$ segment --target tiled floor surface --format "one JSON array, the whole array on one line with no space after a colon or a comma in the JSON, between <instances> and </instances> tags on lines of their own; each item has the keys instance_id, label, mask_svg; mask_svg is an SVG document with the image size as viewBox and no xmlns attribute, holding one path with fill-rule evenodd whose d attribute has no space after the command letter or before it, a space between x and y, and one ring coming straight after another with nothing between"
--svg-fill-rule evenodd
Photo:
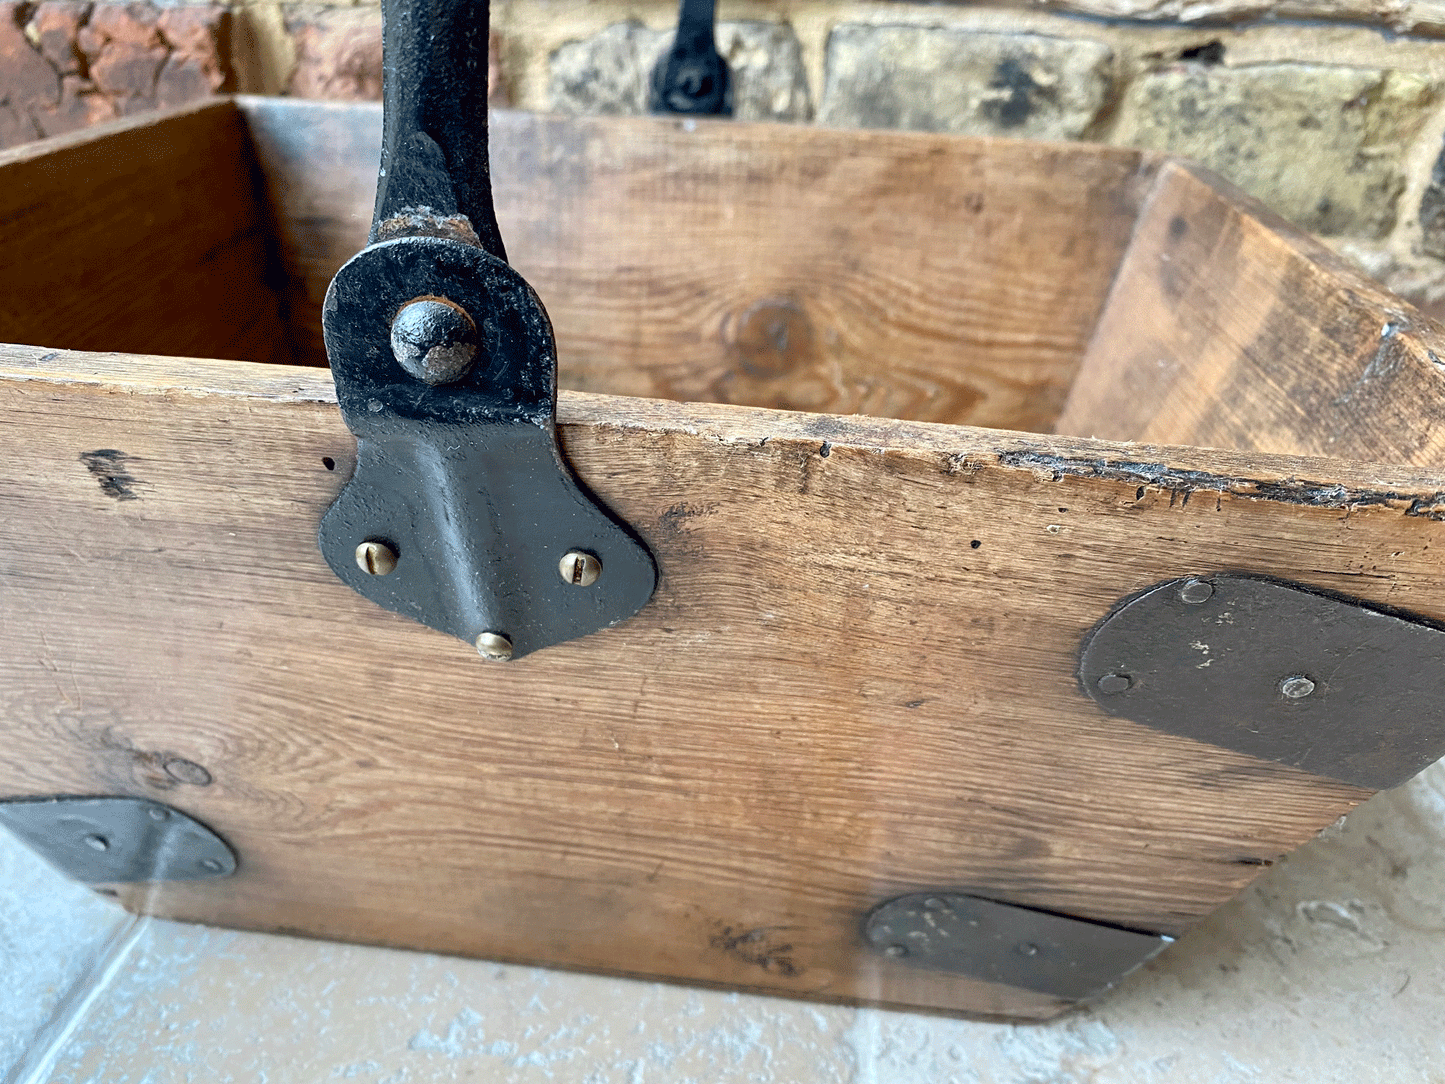
<instances>
[{"instance_id":1,"label":"tiled floor surface","mask_svg":"<svg viewBox=\"0 0 1445 1084\"><path fill-rule=\"evenodd\" d=\"M1263 878L1097 1007L1048 1025L1014 1027L802 1003L131 919L104 900L60 878L8 837L0 838L0 1080L7 1084L230 1084L413 1084L454 1081L585 1084L812 1084L1154 1084L1160 1082L1403 1084L1445 1081L1445 764L1403 787L1379 796Z\"/></svg>"}]
</instances>

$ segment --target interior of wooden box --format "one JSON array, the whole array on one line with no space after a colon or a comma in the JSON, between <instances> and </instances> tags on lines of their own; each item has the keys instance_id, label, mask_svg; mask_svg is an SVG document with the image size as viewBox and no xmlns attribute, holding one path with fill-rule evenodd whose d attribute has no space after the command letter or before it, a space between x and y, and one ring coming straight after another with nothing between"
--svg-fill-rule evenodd
<instances>
[{"instance_id":1,"label":"interior of wooden box","mask_svg":"<svg viewBox=\"0 0 1445 1084\"><path fill-rule=\"evenodd\" d=\"M493 115L491 141L495 199L510 259L537 289L557 329L561 387L595 392L1048 431L1061 410L1134 225L1154 161L1129 150L724 123L550 118L506 112ZM100 136L83 133L40 155L6 163L7 258L0 304L0 340L56 347L325 365L319 313L327 282L366 241L378 158L380 107L241 98Z\"/></svg>"},{"instance_id":2,"label":"interior of wooden box","mask_svg":"<svg viewBox=\"0 0 1445 1084\"><path fill-rule=\"evenodd\" d=\"M1445 331L1222 181L1184 163L1123 148L650 118L565 118L495 112L490 141L495 200L510 259L535 287L554 321L563 389L1145 441L1413 463L1437 462L1445 443L1427 412L1445 385ZM320 305L334 271L366 242L379 150L380 106L237 97L0 152L0 213L7 257L0 264L0 341L52 347L324 366Z\"/></svg>"}]
</instances>

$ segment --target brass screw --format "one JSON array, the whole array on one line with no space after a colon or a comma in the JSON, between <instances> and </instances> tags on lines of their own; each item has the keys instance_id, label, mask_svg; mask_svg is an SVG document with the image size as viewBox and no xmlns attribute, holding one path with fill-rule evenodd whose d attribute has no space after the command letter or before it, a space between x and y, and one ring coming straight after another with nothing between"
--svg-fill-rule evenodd
<instances>
[{"instance_id":1,"label":"brass screw","mask_svg":"<svg viewBox=\"0 0 1445 1084\"><path fill-rule=\"evenodd\" d=\"M565 554L559 562L559 572L564 582L576 586L587 587L596 582L602 571L602 565L599 559L591 554L574 550Z\"/></svg>"},{"instance_id":2,"label":"brass screw","mask_svg":"<svg viewBox=\"0 0 1445 1084\"><path fill-rule=\"evenodd\" d=\"M509 638L499 633L485 632L476 637L475 646L480 656L489 661L509 661L513 655L513 645Z\"/></svg>"},{"instance_id":3,"label":"brass screw","mask_svg":"<svg viewBox=\"0 0 1445 1084\"><path fill-rule=\"evenodd\" d=\"M390 574L397 565L398 555L391 547L382 542L369 540L358 545L355 552L356 563L368 575L383 576Z\"/></svg>"}]
</instances>

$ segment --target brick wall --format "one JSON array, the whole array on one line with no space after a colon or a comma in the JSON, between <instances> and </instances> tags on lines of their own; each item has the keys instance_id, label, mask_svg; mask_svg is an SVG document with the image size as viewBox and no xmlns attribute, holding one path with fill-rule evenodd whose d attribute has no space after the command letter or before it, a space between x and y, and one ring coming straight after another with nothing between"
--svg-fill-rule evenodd
<instances>
[{"instance_id":1,"label":"brick wall","mask_svg":"<svg viewBox=\"0 0 1445 1084\"><path fill-rule=\"evenodd\" d=\"M845 127L886 127L1045 139L1087 139L1175 151L1202 160L1295 221L1321 234L1379 279L1438 315L1445 307L1445 0L1040 0L1016 7L839 0L721 0L719 43L734 69L737 117ZM380 18L376 4L243 2L211 5L44 0L39 3L0 2L0 146L65 131L104 119L228 90L353 100L376 98L380 88ZM526 109L619 114L642 112L646 74L669 40L677 6L669 0L494 0L493 101Z\"/></svg>"}]
</instances>

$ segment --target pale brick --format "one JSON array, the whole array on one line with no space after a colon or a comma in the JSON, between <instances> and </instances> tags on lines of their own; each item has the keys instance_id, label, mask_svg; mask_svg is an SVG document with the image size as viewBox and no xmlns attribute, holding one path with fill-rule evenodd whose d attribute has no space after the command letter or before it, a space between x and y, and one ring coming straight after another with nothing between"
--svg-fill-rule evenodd
<instances>
[{"instance_id":1,"label":"pale brick","mask_svg":"<svg viewBox=\"0 0 1445 1084\"><path fill-rule=\"evenodd\" d=\"M828 42L826 85L818 116L821 123L844 127L894 128L976 135L1003 135L1058 140L1082 137L1099 116L1110 94L1112 53L1106 45L1089 39L1066 39L1027 33L1001 33L947 28L849 24L835 28Z\"/></svg>"},{"instance_id":2,"label":"pale brick","mask_svg":"<svg viewBox=\"0 0 1445 1084\"><path fill-rule=\"evenodd\" d=\"M1427 254L1445 258L1445 150L1443 150L1435 162L1429 182L1422 196L1419 212L1419 222L1422 233L1422 248Z\"/></svg>"},{"instance_id":3,"label":"pale brick","mask_svg":"<svg viewBox=\"0 0 1445 1084\"><path fill-rule=\"evenodd\" d=\"M549 92L551 109L568 114L634 115L647 112L648 82L658 60L672 44L673 31L654 31L636 22L614 24L587 39L562 45L551 57ZM734 117L740 120L806 121L811 113L811 102L798 39L789 25L766 22L724 22L717 25L716 40L720 52L727 60L731 74Z\"/></svg>"},{"instance_id":4,"label":"pale brick","mask_svg":"<svg viewBox=\"0 0 1445 1084\"><path fill-rule=\"evenodd\" d=\"M1296 224L1323 234L1381 238L1392 229L1405 179L1400 164L1436 96L1437 87L1421 75L1380 70L1290 63L1234 67L1181 64L1142 77L1129 89L1115 137L1119 143L1182 154L1208 165Z\"/></svg>"}]
</instances>

